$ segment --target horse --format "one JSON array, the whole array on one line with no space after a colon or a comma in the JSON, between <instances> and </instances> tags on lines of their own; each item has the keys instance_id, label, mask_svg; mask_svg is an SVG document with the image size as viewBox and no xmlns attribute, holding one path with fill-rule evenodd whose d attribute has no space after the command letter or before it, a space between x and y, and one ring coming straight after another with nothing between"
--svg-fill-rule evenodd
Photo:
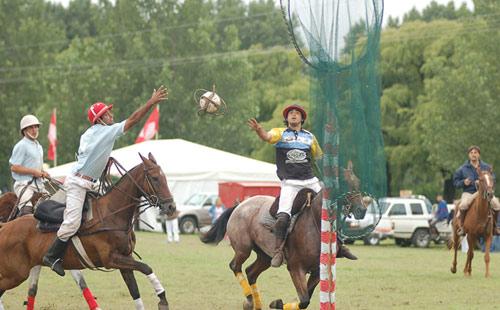
<instances>
[{"instance_id":1,"label":"horse","mask_svg":"<svg viewBox=\"0 0 500 310\"><path fill-rule=\"evenodd\" d=\"M494 196L494 179L491 170L482 171L478 168L477 171L479 177L477 194L467 212L464 222L463 230L467 235L468 248L467 259L464 269L464 276L471 276L472 269L471 265L474 254L474 248L479 237L483 237L485 242L485 252L484 259L486 268L485 277L490 277L489 265L490 261L490 247L492 242L494 225L493 214L494 214L490 204ZM458 212L456 212L452 225L453 235L451 246L454 250L454 255L451 268L451 273L456 273L457 257L457 251L460 244L460 237L458 234ZM458 206L456 206L457 211Z\"/></svg>"},{"instance_id":2,"label":"horse","mask_svg":"<svg viewBox=\"0 0 500 310\"><path fill-rule=\"evenodd\" d=\"M9 217L15 217L13 211L18 201L17 195L13 192L8 192L0 196L0 223L8 221ZM71 274L74 280L79 287L88 305L90 310L99 310L100 308L94 296L88 287L81 271L79 270L71 270ZM28 310L34 309L40 273L41 271L41 266L34 266L30 272L29 279L28 295L26 305ZM35 192L30 200L33 206L36 206L37 202L45 195L39 192Z\"/></svg>"},{"instance_id":3,"label":"horse","mask_svg":"<svg viewBox=\"0 0 500 310\"><path fill-rule=\"evenodd\" d=\"M227 235L235 254L229 265L243 290L245 298L243 310L262 309L262 301L256 282L259 275L270 267L275 245L275 237L271 230L263 224L264 219L268 218L270 209L276 197L268 196L254 196L245 200L237 206L226 210L217 220L209 231L201 236L201 241L208 244L218 244ZM297 195L292 210L305 206L296 220L294 228L288 235L284 249L288 270L299 297L300 303L290 303L284 304L281 299L274 300L269 307L275 309L306 309L316 286L319 282L320 237L321 223L322 192L318 193L309 204L307 204L309 189L302 189ZM247 280L242 273L242 265L248 258L253 250L257 255L256 260L245 269ZM361 203L361 199L357 199L356 203ZM307 280L305 275L310 274Z\"/></svg>"},{"instance_id":4,"label":"horse","mask_svg":"<svg viewBox=\"0 0 500 310\"><path fill-rule=\"evenodd\" d=\"M12 192L8 192L3 194L0 197L0 223L6 222L8 219L13 209L17 202L17 195Z\"/></svg>"},{"instance_id":5,"label":"horse","mask_svg":"<svg viewBox=\"0 0 500 310\"><path fill-rule=\"evenodd\" d=\"M132 256L136 241L133 226L143 204L141 197L145 198L151 206L159 207L161 213L172 214L175 210L175 205L165 175L150 152L147 159L140 154L142 163L136 166L129 171L101 197L91 199L91 208L92 218L83 223L77 234L85 251L91 262L96 268L119 269L131 296L135 301L136 309L144 309L133 271L139 271L147 276L159 298L158 309L165 310L169 308L165 290L149 265L136 261ZM27 279L31 268L42 264L42 258L55 238L55 232L43 233L37 228L37 220L31 215L27 215L0 225L0 297L4 292L17 286ZM73 244L70 244L63 260L63 269L83 269L87 266L81 262Z\"/></svg>"}]
</instances>

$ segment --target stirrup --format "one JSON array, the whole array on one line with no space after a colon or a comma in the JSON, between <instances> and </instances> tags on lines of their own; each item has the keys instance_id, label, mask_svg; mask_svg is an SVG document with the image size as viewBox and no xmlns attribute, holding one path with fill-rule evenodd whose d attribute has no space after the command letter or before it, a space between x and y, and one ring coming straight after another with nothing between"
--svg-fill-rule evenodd
<instances>
[{"instance_id":1,"label":"stirrup","mask_svg":"<svg viewBox=\"0 0 500 310\"><path fill-rule=\"evenodd\" d=\"M48 266L48 267L59 275L61 276L65 276L65 272L62 266L62 260L61 258L57 258L52 262L50 258L46 257L44 257L43 260L44 265Z\"/></svg>"},{"instance_id":2,"label":"stirrup","mask_svg":"<svg viewBox=\"0 0 500 310\"><path fill-rule=\"evenodd\" d=\"M271 266L277 268L281 266L283 262L284 257L283 256L283 251L279 251L275 253L271 261Z\"/></svg>"}]
</instances>

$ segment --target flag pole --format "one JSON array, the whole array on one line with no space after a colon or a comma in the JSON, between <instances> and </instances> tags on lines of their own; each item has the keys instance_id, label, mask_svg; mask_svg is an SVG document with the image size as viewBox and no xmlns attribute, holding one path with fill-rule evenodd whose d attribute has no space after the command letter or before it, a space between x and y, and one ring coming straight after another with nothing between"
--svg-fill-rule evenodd
<instances>
[{"instance_id":1,"label":"flag pole","mask_svg":"<svg viewBox=\"0 0 500 310\"><path fill-rule=\"evenodd\" d=\"M159 131L160 115L160 106L157 104L155 108L158 109L158 126L155 136L155 140L158 140L159 136Z\"/></svg>"},{"instance_id":2,"label":"flag pole","mask_svg":"<svg viewBox=\"0 0 500 310\"><path fill-rule=\"evenodd\" d=\"M57 165L57 143L54 147L54 160L53 162L55 168ZM56 108L54 108L53 111L56 122L57 125L57 116L56 112L57 112Z\"/></svg>"}]
</instances>

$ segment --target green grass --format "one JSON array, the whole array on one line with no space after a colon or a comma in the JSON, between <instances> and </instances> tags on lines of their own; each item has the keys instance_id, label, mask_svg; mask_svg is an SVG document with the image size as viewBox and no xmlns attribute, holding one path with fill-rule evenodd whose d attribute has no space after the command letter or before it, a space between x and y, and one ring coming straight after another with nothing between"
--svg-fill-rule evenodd
<instances>
[{"instance_id":1,"label":"green grass","mask_svg":"<svg viewBox=\"0 0 500 310\"><path fill-rule=\"evenodd\" d=\"M474 260L472 277L465 278L462 272L466 254L460 253L458 263L458 272L454 275L449 271L453 254L442 246L434 246L428 249L404 248L396 247L390 240L382 245L373 247L355 244L351 246L352 251L361 258L357 261L338 260L337 269L337 309L500 309L500 253L492 253L491 258L491 278L485 280L483 253L477 252ZM202 244L196 236L181 236L180 244L167 244L164 234L139 232L137 250L143 258L153 269L167 290L167 296L172 310L208 309L242 309L242 292L228 266L233 253L231 248L225 241L215 247ZM41 276L35 309L45 310L60 309L87 309L86 304L78 288L69 275L62 279L44 267ZM92 271L85 271L86 280L103 309L134 309L134 305L118 271L107 273ZM265 306L278 297L290 302L297 298L286 268L269 269L260 276L258 283ZM22 303L26 296L28 284L24 283L19 287L4 294L3 302L6 309L22 309ZM156 309L157 299L150 284L142 274L136 274L146 309ZM318 309L318 288L309 309Z\"/></svg>"}]
</instances>

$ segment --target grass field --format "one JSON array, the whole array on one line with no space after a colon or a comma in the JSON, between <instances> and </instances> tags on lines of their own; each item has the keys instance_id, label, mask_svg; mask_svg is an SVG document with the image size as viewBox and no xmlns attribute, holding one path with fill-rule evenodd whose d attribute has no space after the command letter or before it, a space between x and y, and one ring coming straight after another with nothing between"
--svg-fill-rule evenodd
<instances>
[{"instance_id":1,"label":"grass field","mask_svg":"<svg viewBox=\"0 0 500 310\"><path fill-rule=\"evenodd\" d=\"M433 246L428 249L400 248L389 241L383 245L373 247L354 244L350 248L361 258L357 261L338 260L337 269L337 309L500 309L500 253L492 253L491 278L485 280L483 256L482 252L477 252L474 260L472 277L464 278L462 271L466 254L460 254L458 264L459 272L454 275L449 271L452 257L451 252L441 246ZM216 247L203 245L196 236L181 236L180 244L167 244L164 234L139 232L137 251L153 269L167 290L167 297L172 310L217 309L242 309L243 294L228 266L233 253L231 248L225 241ZM41 276L35 309L45 310L60 309L87 309L86 304L78 288L69 275L63 278L44 268ZM86 280L103 309L134 309L134 305L118 271L109 273L85 271ZM270 269L261 275L258 282L265 306L278 297L290 302L297 298L286 268ZM3 295L3 302L6 309L21 309L28 288L25 283ZM156 309L157 299L150 284L144 276L135 274L147 309ZM310 309L318 309L318 292L316 291Z\"/></svg>"}]
</instances>

